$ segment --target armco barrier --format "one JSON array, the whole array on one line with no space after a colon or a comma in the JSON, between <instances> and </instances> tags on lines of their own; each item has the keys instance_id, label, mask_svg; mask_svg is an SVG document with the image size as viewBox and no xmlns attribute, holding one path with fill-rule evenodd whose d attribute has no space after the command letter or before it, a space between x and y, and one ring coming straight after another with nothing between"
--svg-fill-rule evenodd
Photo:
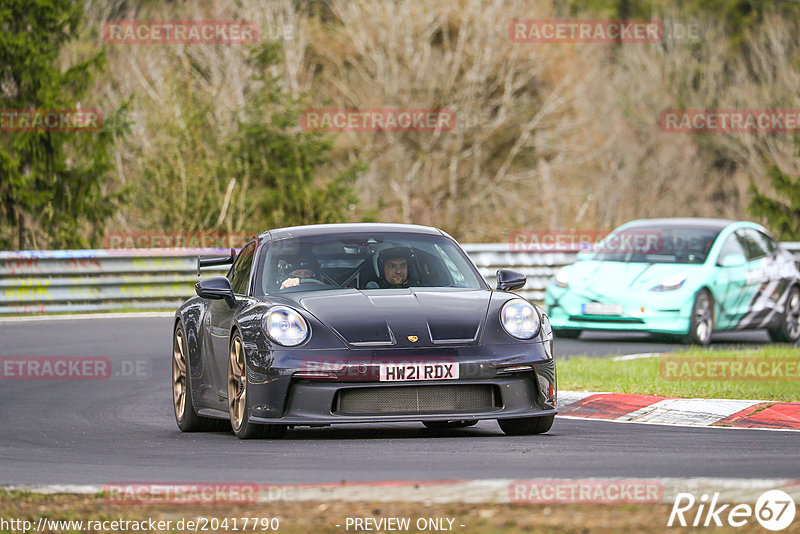
<instances>
[{"instance_id":1,"label":"armco barrier","mask_svg":"<svg viewBox=\"0 0 800 534\"><path fill-rule=\"evenodd\" d=\"M191 249L137 249L129 250L23 251L19 252L0 252L0 315L37 313L77 312L128 309L175 309L178 304L193 294L193 286L197 279L197 255L220 255L219 250ZM224 273L225 268L204 271L215 274Z\"/></svg>"},{"instance_id":2,"label":"armco barrier","mask_svg":"<svg viewBox=\"0 0 800 534\"><path fill-rule=\"evenodd\" d=\"M198 280L196 269L198 255L222 255L218 249L136 249L130 250L23 251L19 252L0 252L0 315L118 310L122 309L173 310L184 300L194 294L194 283ZM528 283L519 294L533 301L542 302L546 285L559 268L576 260L576 252L532 252L512 251L507 243L495 244L468 244L463 246L490 285L494 287L496 270L503 267L515 268L528 276ZM227 266L204 270L203 277L225 273ZM785 247L800 258L800 243L784 243Z\"/></svg>"}]
</instances>

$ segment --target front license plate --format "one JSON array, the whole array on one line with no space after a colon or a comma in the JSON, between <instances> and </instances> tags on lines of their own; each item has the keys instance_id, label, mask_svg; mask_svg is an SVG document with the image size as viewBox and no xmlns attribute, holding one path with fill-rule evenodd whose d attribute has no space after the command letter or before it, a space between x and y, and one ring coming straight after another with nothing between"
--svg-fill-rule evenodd
<instances>
[{"instance_id":1,"label":"front license plate","mask_svg":"<svg viewBox=\"0 0 800 534\"><path fill-rule=\"evenodd\" d=\"M620 304L613 304L592 302L583 304L583 314L590 315L623 315L623 306Z\"/></svg>"},{"instance_id":2,"label":"front license plate","mask_svg":"<svg viewBox=\"0 0 800 534\"><path fill-rule=\"evenodd\" d=\"M448 363L425 363L403 364L381 364L379 371L379 381L401 381L424 380L454 380L459 378L459 365L455 362Z\"/></svg>"}]
</instances>

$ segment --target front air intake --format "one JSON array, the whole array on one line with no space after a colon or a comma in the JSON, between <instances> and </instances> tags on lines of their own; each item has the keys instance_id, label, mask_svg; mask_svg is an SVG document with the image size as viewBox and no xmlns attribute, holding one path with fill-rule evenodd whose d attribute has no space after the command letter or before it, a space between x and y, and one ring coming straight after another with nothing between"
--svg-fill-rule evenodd
<instances>
[{"instance_id":1,"label":"front air intake","mask_svg":"<svg viewBox=\"0 0 800 534\"><path fill-rule=\"evenodd\" d=\"M345 415L388 414L397 415L466 413L497 410L502 406L499 393L494 385L434 385L432 386L390 386L384 387L350 388L340 390L334 399L333 413Z\"/></svg>"}]
</instances>

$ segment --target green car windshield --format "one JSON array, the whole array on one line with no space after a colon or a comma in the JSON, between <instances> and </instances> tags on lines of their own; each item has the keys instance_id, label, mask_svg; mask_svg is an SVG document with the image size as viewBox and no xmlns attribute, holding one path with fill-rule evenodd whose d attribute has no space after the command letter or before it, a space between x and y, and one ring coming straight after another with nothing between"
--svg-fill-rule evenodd
<instances>
[{"instance_id":1,"label":"green car windshield","mask_svg":"<svg viewBox=\"0 0 800 534\"><path fill-rule=\"evenodd\" d=\"M639 263L701 264L705 262L714 242L721 230L717 228L697 226L667 226L633 225L613 231L596 248L591 260Z\"/></svg>"}]
</instances>

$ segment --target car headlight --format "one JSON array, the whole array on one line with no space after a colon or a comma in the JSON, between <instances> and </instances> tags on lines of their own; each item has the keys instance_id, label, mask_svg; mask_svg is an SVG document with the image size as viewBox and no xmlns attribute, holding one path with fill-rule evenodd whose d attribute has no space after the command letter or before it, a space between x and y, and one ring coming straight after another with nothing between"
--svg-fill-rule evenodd
<instances>
[{"instance_id":1,"label":"car headlight","mask_svg":"<svg viewBox=\"0 0 800 534\"><path fill-rule=\"evenodd\" d=\"M267 312L264 319L264 330L271 339L277 343L284 346L295 346L302 343L308 338L309 332L309 328L307 323L303 317L295 310L286 306L273 306Z\"/></svg>"},{"instance_id":2,"label":"car headlight","mask_svg":"<svg viewBox=\"0 0 800 534\"><path fill-rule=\"evenodd\" d=\"M676 290L681 287L686 280L686 275L675 275L664 280L658 285L651 288L650 291L669 291Z\"/></svg>"},{"instance_id":3,"label":"car headlight","mask_svg":"<svg viewBox=\"0 0 800 534\"><path fill-rule=\"evenodd\" d=\"M561 268L556 274L554 279L554 283L557 287L564 288L568 287L568 275L565 268Z\"/></svg>"},{"instance_id":4,"label":"car headlight","mask_svg":"<svg viewBox=\"0 0 800 534\"><path fill-rule=\"evenodd\" d=\"M541 325L541 321L539 315L532 304L520 299L513 299L505 303L500 314L500 321L503 327L509 335L518 339L529 339L538 334Z\"/></svg>"}]
</instances>

